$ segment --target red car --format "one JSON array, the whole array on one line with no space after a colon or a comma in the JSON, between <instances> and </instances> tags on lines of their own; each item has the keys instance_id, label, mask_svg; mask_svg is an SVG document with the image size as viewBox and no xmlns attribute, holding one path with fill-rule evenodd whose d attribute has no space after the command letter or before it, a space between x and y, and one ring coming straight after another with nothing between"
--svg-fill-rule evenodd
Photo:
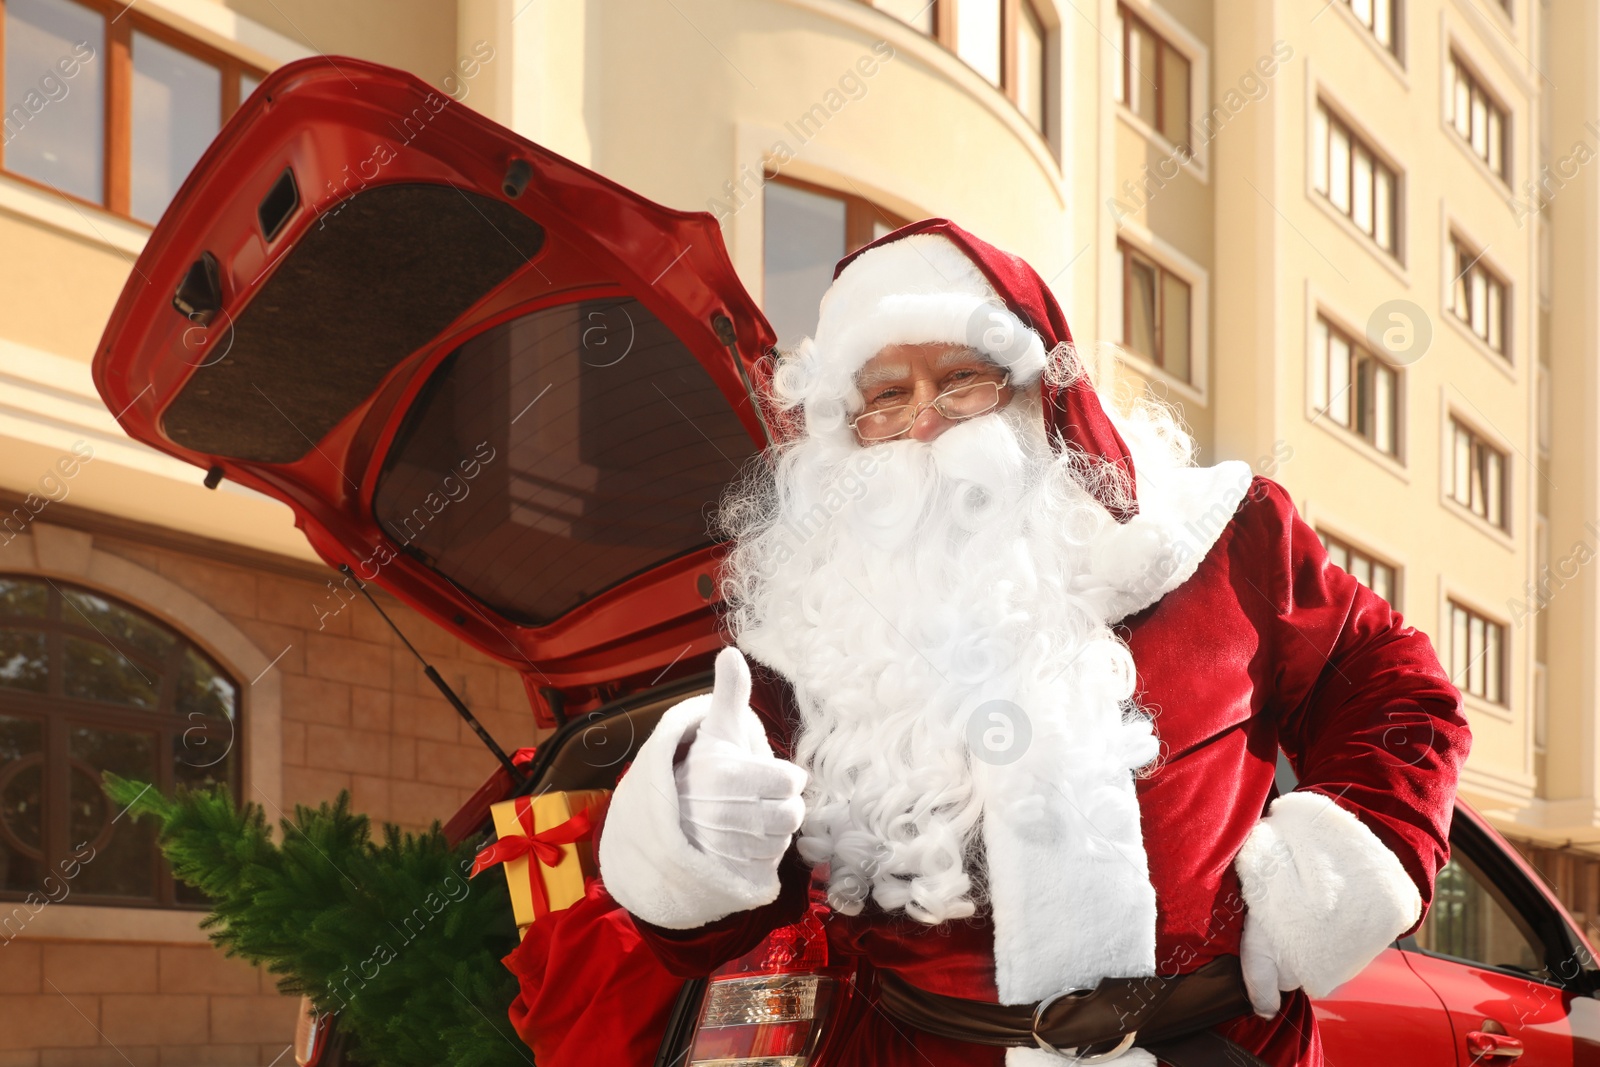
<instances>
[{"instance_id":1,"label":"red car","mask_svg":"<svg viewBox=\"0 0 1600 1067\"><path fill-rule=\"evenodd\" d=\"M717 548L708 540L706 514L728 480L776 434L776 414L760 404L774 333L735 275L711 215L670 211L528 142L400 72L351 59L311 59L279 69L238 112L201 160L152 236L117 306L93 365L100 394L130 435L206 471L209 485L225 477L289 503L310 542L328 563L388 589L473 646L521 670L536 720L558 731L540 750L522 789L608 787L669 704L708 686L710 658L721 644L715 618ZM1461 806L1429 921L1318 1007L1329 1064L1600 1063L1600 973L1587 943L1534 873L1485 822ZM781 930L751 956L675 992L656 1062L825 1064L861 1004L852 991L871 977L853 960L829 960L814 925ZM485 832L487 806L516 788L503 768L449 825L458 839Z\"/></svg>"}]
</instances>

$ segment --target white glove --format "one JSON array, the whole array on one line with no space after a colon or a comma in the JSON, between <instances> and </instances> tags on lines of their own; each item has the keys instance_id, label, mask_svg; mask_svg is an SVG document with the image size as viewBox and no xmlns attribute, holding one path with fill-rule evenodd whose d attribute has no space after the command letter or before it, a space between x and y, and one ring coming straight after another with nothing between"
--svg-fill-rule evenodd
<instances>
[{"instance_id":1,"label":"white glove","mask_svg":"<svg viewBox=\"0 0 1600 1067\"><path fill-rule=\"evenodd\" d=\"M1251 830L1235 861L1246 908L1240 946L1241 971L1252 1006L1262 1016L1271 1017L1279 1011L1282 990L1302 989L1313 998L1324 997L1358 973L1419 918L1421 894L1397 857L1357 817L1320 792L1297 790L1275 799L1266 817Z\"/></svg>"},{"instance_id":2,"label":"white glove","mask_svg":"<svg viewBox=\"0 0 1600 1067\"><path fill-rule=\"evenodd\" d=\"M1240 949L1242 975L1249 999L1256 1013L1265 1018L1272 1018L1278 1013L1281 1002L1281 992L1300 988L1304 983L1288 963L1278 960L1261 923L1247 910L1244 921Z\"/></svg>"},{"instance_id":3,"label":"white glove","mask_svg":"<svg viewBox=\"0 0 1600 1067\"><path fill-rule=\"evenodd\" d=\"M699 726L686 756L675 766L680 826L689 844L714 857L747 882L758 885L769 882L806 812L801 793L808 776L797 764L774 756L759 718L749 706L751 683L749 669L739 649L729 646L717 655L710 707Z\"/></svg>"}]
</instances>

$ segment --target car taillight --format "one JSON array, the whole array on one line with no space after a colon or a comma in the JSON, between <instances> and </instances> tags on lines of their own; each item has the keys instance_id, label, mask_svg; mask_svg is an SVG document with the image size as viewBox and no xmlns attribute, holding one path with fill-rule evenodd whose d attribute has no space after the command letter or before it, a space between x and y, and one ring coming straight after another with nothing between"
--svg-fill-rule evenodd
<instances>
[{"instance_id":1,"label":"car taillight","mask_svg":"<svg viewBox=\"0 0 1600 1067\"><path fill-rule=\"evenodd\" d=\"M829 1042L830 1024L838 1021L854 991L851 966L831 966L821 919L826 910L815 906L801 923L775 930L756 950L723 966L710 977L694 1032L689 1067L822 1067L821 1055Z\"/></svg>"},{"instance_id":2,"label":"car taillight","mask_svg":"<svg viewBox=\"0 0 1600 1067\"><path fill-rule=\"evenodd\" d=\"M301 1067L316 1067L323 1055L332 1027L333 1017L331 1013L318 1013L309 998L302 997L297 1018L293 1047L296 1063Z\"/></svg>"}]
</instances>

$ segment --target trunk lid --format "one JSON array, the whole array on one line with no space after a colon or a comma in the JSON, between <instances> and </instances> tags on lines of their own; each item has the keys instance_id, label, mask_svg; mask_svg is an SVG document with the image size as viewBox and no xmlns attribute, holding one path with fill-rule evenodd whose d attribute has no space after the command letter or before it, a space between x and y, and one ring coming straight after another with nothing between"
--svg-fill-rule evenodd
<instances>
[{"instance_id":1,"label":"trunk lid","mask_svg":"<svg viewBox=\"0 0 1600 1067\"><path fill-rule=\"evenodd\" d=\"M706 519L722 489L766 442L773 415L755 402L775 335L735 275L712 215L669 210L529 142L400 71L346 58L308 58L275 71L231 119L185 183L142 252L94 357L94 378L102 396L129 435L207 471L285 501L319 555L389 590L482 651L521 670L538 715L547 725L657 679L699 672L718 646L716 556Z\"/></svg>"}]
</instances>

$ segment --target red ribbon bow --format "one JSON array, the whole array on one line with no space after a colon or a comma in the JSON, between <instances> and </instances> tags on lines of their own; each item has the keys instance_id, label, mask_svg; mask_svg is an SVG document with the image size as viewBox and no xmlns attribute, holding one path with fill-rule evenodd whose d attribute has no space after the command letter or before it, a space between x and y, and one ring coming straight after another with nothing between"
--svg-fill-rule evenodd
<instances>
[{"instance_id":1,"label":"red ribbon bow","mask_svg":"<svg viewBox=\"0 0 1600 1067\"><path fill-rule=\"evenodd\" d=\"M564 860L566 852L565 846L589 838L593 832L593 805L581 811L564 822L536 834L529 796L515 798L515 815L524 832L524 836L505 837L483 848L475 858L469 877L474 877L491 867L532 855L544 866L554 868ZM549 901L546 887L536 871L530 871L530 883L533 891L535 917L541 917L549 912Z\"/></svg>"}]
</instances>

